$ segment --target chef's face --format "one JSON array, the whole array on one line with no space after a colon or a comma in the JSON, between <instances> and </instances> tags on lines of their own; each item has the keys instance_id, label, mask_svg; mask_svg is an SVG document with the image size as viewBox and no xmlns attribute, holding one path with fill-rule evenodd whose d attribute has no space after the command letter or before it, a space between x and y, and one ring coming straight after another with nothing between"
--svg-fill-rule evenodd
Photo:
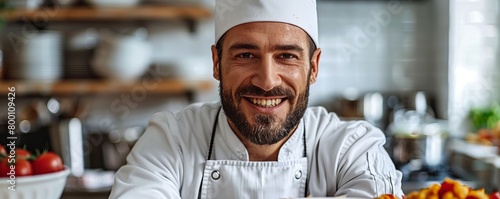
<instances>
[{"instance_id":1,"label":"chef's face","mask_svg":"<svg viewBox=\"0 0 500 199\"><path fill-rule=\"evenodd\" d=\"M320 51L312 48L309 36L301 29L290 24L269 22L246 23L235 27L226 32L222 40L221 47L222 52L218 53L216 48L212 46L212 51L214 66L214 77L220 81L220 92L222 104L231 126L235 131L254 144L263 145L273 144L285 138L296 128L306 109L308 100L309 85L316 81Z\"/></svg>"}]
</instances>

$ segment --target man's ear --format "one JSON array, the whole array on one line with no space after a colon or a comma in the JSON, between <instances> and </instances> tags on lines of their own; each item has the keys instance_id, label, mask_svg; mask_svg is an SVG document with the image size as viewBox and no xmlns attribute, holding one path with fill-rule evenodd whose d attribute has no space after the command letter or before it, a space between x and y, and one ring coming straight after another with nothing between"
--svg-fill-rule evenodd
<instances>
[{"instance_id":1,"label":"man's ear","mask_svg":"<svg viewBox=\"0 0 500 199\"><path fill-rule=\"evenodd\" d=\"M319 67L319 63L321 55L321 49L319 48L317 48L313 54L310 65L311 65L310 81L309 82L310 85L316 82L318 74Z\"/></svg>"},{"instance_id":2,"label":"man's ear","mask_svg":"<svg viewBox=\"0 0 500 199\"><path fill-rule=\"evenodd\" d=\"M215 79L220 81L220 75L219 71L220 63L220 58L218 57L218 53L216 48L215 45L212 45L211 48L212 53L213 69L213 76Z\"/></svg>"}]
</instances>

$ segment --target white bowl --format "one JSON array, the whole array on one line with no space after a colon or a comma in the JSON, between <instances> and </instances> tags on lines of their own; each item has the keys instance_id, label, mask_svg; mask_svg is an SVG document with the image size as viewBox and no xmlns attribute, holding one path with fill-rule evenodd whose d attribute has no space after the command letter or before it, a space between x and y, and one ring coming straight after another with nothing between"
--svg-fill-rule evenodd
<instances>
[{"instance_id":1,"label":"white bowl","mask_svg":"<svg viewBox=\"0 0 500 199\"><path fill-rule=\"evenodd\" d=\"M0 189L0 198L17 199L58 199L60 198L65 187L67 178L70 173L69 169L65 167L65 170L53 173L18 177L15 178L15 191L9 190L8 188L10 185L9 178L5 177L0 178L0 187L3 189Z\"/></svg>"},{"instance_id":2,"label":"white bowl","mask_svg":"<svg viewBox=\"0 0 500 199\"><path fill-rule=\"evenodd\" d=\"M170 61L172 75L181 79L186 80L193 80L191 81L200 80L210 80L213 78L212 73L213 73L210 59L206 59L202 58L189 56L190 57L179 57L178 59Z\"/></svg>"},{"instance_id":3,"label":"white bowl","mask_svg":"<svg viewBox=\"0 0 500 199\"><path fill-rule=\"evenodd\" d=\"M130 36L114 36L102 40L102 42L96 50L93 59L91 60L91 64L94 71L99 75L107 78L125 81L134 81L144 74L150 66L152 54L153 53L151 45L148 41Z\"/></svg>"}]
</instances>

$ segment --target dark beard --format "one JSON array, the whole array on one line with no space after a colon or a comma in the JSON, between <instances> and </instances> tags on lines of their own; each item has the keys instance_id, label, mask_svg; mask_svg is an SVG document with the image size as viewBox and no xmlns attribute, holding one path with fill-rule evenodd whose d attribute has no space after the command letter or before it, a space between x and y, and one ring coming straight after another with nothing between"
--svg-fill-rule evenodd
<instances>
[{"instance_id":1,"label":"dark beard","mask_svg":"<svg viewBox=\"0 0 500 199\"><path fill-rule=\"evenodd\" d=\"M299 93L297 106L289 111L284 121L281 119L276 119L273 115L259 114L255 115L254 118L257 123L256 125L250 124L246 119L244 114L240 110L240 103L235 103L245 99L240 96L245 95L276 96L287 96L287 101L294 97L293 93L290 89L286 89L282 87L276 87L269 91L265 91L253 85L238 88L235 94L235 100L230 91L223 90L223 79L221 76L219 87L222 105L226 115L240 133L242 135L251 142L258 145L269 145L274 144L286 138L299 123L307 108L309 92L309 86L306 86L306 89L304 93ZM278 127L273 127L273 123L278 123ZM309 77L306 81L309 82Z\"/></svg>"}]
</instances>

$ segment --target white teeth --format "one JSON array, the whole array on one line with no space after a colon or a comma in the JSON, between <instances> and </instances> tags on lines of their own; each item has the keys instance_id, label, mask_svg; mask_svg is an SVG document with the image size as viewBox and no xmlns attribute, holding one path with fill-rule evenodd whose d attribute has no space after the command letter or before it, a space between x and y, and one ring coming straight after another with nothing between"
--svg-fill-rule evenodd
<instances>
[{"instance_id":1,"label":"white teeth","mask_svg":"<svg viewBox=\"0 0 500 199\"><path fill-rule=\"evenodd\" d=\"M261 106L266 108L270 108L275 106L281 103L282 101L282 99L263 99L251 98L251 100L250 100L253 104Z\"/></svg>"}]
</instances>

